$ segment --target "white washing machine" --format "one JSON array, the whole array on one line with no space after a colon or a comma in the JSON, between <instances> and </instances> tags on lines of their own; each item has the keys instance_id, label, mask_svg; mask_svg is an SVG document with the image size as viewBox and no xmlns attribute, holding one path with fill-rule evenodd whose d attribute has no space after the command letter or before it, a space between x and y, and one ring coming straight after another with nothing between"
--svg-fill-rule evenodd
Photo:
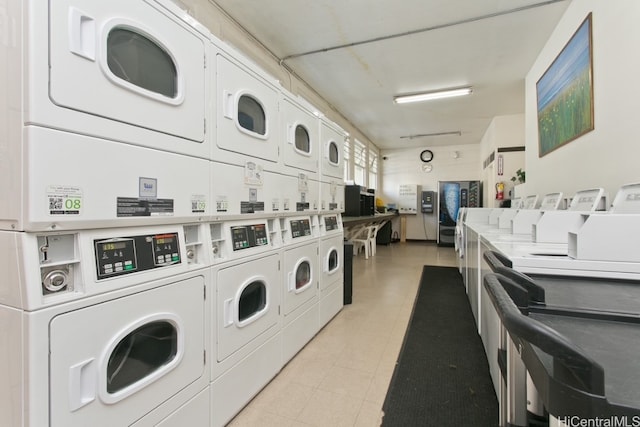
<instances>
[{"instance_id":1,"label":"white washing machine","mask_svg":"<svg viewBox=\"0 0 640 427\"><path fill-rule=\"evenodd\" d=\"M283 244L283 272L282 285L283 345L283 362L287 362L311 340L319 330L319 323L318 300L319 290L318 286L320 272L318 258L318 216L294 216L280 219Z\"/></svg>"},{"instance_id":2,"label":"white washing machine","mask_svg":"<svg viewBox=\"0 0 640 427\"><path fill-rule=\"evenodd\" d=\"M283 136L281 150L283 162L283 173L294 176L301 172L305 174L308 178L317 181L319 177L320 127L320 114L317 109L300 97L294 95L283 89L280 106Z\"/></svg>"},{"instance_id":3,"label":"white washing machine","mask_svg":"<svg viewBox=\"0 0 640 427\"><path fill-rule=\"evenodd\" d=\"M215 112L216 142L213 146L212 160L219 162L240 165L244 165L249 158L258 159L262 162L266 171L280 172L279 155L278 151L281 136L278 110L279 86L275 80L246 57L221 42L216 41L217 45L211 45L216 53L215 65L212 69L212 75L215 75Z\"/></svg>"},{"instance_id":4,"label":"white washing machine","mask_svg":"<svg viewBox=\"0 0 640 427\"><path fill-rule=\"evenodd\" d=\"M320 246L319 257L321 273L319 289L320 289L319 311L320 321L320 327L324 326L342 309L344 301L344 254L343 245L344 237L342 219L339 213L332 214L324 214L320 216Z\"/></svg>"},{"instance_id":5,"label":"white washing machine","mask_svg":"<svg viewBox=\"0 0 640 427\"><path fill-rule=\"evenodd\" d=\"M254 219L248 220L214 223L210 225L210 235L213 260L212 280L215 296L212 304L211 329L214 352L211 369L211 409L213 426L223 426L246 405L282 368L282 350L281 287L282 279L280 241L277 219Z\"/></svg>"},{"instance_id":6,"label":"white washing machine","mask_svg":"<svg viewBox=\"0 0 640 427\"><path fill-rule=\"evenodd\" d=\"M336 178L344 181L344 142L348 134L336 124L324 117L321 117L320 138L321 147L320 160L321 181L327 181L331 178Z\"/></svg>"},{"instance_id":7,"label":"white washing machine","mask_svg":"<svg viewBox=\"0 0 640 427\"><path fill-rule=\"evenodd\" d=\"M185 260L186 247L182 228L177 226L165 226L35 234L18 232L0 232L0 253L6 266L7 281L0 296L0 325L3 331L0 349L0 397L0 425L101 426L144 424L147 417L163 420L184 418L187 413L197 426L209 423L209 406L194 404L202 393L207 394L209 366L205 359L209 343L206 331L210 309L206 297L210 284L208 268L191 268Z\"/></svg>"},{"instance_id":8,"label":"white washing machine","mask_svg":"<svg viewBox=\"0 0 640 427\"><path fill-rule=\"evenodd\" d=\"M64 0L55 2L10 0L5 5L16 39L14 44L0 44L0 77L16 83L0 101L0 112L3 128L0 140L0 180L5 183L0 190L0 229L34 231L121 226L174 222L196 221L208 214L209 183L201 180L208 176L207 163L211 150L205 131L209 85L204 63L209 51L208 32L195 24L189 25L177 17L177 8L170 3L117 1L111 2Z\"/></svg>"}]
</instances>

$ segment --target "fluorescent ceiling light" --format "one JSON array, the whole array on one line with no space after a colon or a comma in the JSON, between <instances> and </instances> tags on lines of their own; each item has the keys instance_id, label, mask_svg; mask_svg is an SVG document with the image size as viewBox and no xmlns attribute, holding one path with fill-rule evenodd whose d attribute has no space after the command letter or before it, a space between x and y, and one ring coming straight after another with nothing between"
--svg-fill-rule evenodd
<instances>
[{"instance_id":1,"label":"fluorescent ceiling light","mask_svg":"<svg viewBox=\"0 0 640 427\"><path fill-rule=\"evenodd\" d=\"M454 135L461 136L461 131L449 131L447 132L442 132L423 134L417 134L402 136L399 137L402 139L412 139L424 137L443 136Z\"/></svg>"},{"instance_id":2,"label":"fluorescent ceiling light","mask_svg":"<svg viewBox=\"0 0 640 427\"><path fill-rule=\"evenodd\" d=\"M406 95L395 96L394 101L399 104L417 102L461 96L468 95L472 93L472 87L466 87L464 88L448 89L444 90L429 92Z\"/></svg>"}]
</instances>

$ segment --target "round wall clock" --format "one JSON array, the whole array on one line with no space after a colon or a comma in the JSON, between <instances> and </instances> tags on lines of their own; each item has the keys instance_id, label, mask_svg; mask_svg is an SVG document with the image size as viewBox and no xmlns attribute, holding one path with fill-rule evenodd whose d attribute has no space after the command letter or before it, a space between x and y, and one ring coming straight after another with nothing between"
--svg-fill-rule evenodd
<instances>
[{"instance_id":1,"label":"round wall clock","mask_svg":"<svg viewBox=\"0 0 640 427\"><path fill-rule=\"evenodd\" d=\"M432 151L427 149L428 150L424 150L420 153L420 157L421 161L426 163L431 161L433 158L433 153Z\"/></svg>"}]
</instances>

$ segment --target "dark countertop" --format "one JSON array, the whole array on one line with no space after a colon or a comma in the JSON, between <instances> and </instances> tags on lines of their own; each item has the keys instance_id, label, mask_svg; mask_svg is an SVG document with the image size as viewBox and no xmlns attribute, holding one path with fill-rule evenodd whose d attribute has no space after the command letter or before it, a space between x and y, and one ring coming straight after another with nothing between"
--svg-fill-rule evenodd
<instances>
[{"instance_id":1,"label":"dark countertop","mask_svg":"<svg viewBox=\"0 0 640 427\"><path fill-rule=\"evenodd\" d=\"M388 212L386 213L379 213L374 215L368 216L351 217L347 216L342 217L343 226L346 227L364 223L368 223L376 221L386 220L390 220L395 217L398 216L398 212Z\"/></svg>"},{"instance_id":2,"label":"dark countertop","mask_svg":"<svg viewBox=\"0 0 640 427\"><path fill-rule=\"evenodd\" d=\"M633 414L640 415L640 337L640 323L586 318L569 316L544 312L537 313L531 312L529 317L546 325L568 338L604 369L605 391L603 399L588 395L584 396L584 407L594 411L594 415L600 416ZM534 346L530 346L528 350L529 356L535 356L544 370L528 369L549 411L556 416L574 415L570 409L566 412L568 404L552 396L559 394L552 388L540 387L539 384L548 384L554 373L554 362L552 357ZM598 408L601 404L605 408Z\"/></svg>"},{"instance_id":3,"label":"dark countertop","mask_svg":"<svg viewBox=\"0 0 640 427\"><path fill-rule=\"evenodd\" d=\"M535 282L545 290L545 299L547 305L625 313L640 315L640 281L576 277L529 275Z\"/></svg>"}]
</instances>

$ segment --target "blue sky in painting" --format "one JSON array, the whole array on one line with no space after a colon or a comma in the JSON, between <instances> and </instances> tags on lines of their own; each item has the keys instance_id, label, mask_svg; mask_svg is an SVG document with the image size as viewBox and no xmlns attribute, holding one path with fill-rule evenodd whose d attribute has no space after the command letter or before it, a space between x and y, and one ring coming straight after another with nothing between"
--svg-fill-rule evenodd
<instances>
[{"instance_id":1,"label":"blue sky in painting","mask_svg":"<svg viewBox=\"0 0 640 427\"><path fill-rule=\"evenodd\" d=\"M589 53L589 32L590 21L586 20L537 84L538 111L542 110L572 81L587 68L590 66Z\"/></svg>"}]
</instances>

